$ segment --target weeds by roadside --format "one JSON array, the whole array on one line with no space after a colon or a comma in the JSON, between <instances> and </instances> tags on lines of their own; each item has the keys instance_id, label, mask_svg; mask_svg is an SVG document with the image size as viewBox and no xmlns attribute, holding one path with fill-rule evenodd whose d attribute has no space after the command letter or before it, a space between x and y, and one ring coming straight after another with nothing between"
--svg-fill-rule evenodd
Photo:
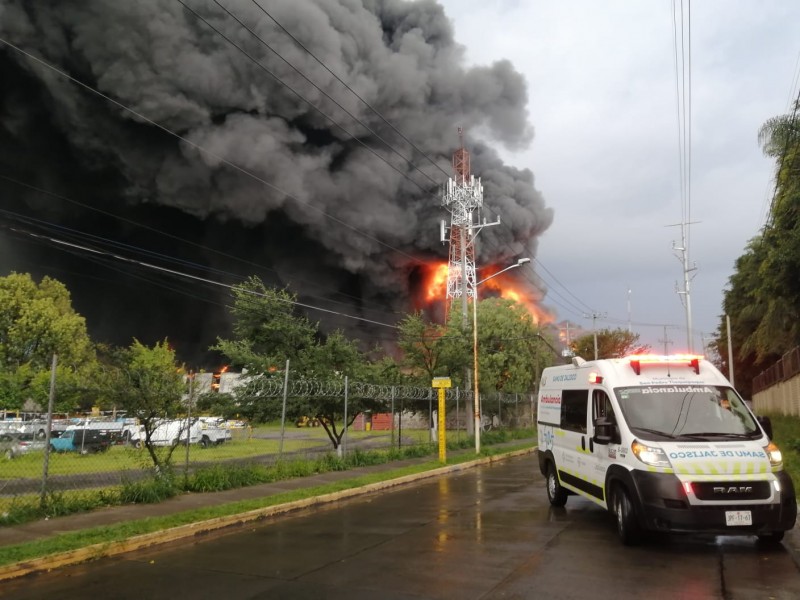
<instances>
[{"instance_id":1,"label":"weeds by roadside","mask_svg":"<svg viewBox=\"0 0 800 600\"><path fill-rule=\"evenodd\" d=\"M102 507L129 504L158 503L182 493L214 492L336 471L345 471L355 468L429 456L436 453L438 447L432 443L385 450L363 450L355 448L342 458L331 452L317 459L285 461L269 466L256 463L219 464L201 468L184 478L168 474L125 482L121 485L88 491L48 493L42 503L27 497L13 498L0 513L0 526L16 524L93 510ZM493 454L491 445L535 437L535 430L488 431L482 435L483 454ZM448 450L468 449L474 446L474 438L466 438L456 441L448 441Z\"/></svg>"}]
</instances>

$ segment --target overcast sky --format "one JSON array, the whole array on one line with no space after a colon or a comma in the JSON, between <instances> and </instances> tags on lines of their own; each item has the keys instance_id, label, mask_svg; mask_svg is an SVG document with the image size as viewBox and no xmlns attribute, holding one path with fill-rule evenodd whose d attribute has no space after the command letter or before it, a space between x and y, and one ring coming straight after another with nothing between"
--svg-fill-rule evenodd
<instances>
[{"instance_id":1,"label":"overcast sky","mask_svg":"<svg viewBox=\"0 0 800 600\"><path fill-rule=\"evenodd\" d=\"M318 121L317 107L300 103L281 79L273 80L173 0L126 3L42 3L23 11L14 0L0 0L0 34L89 81L156 121L161 120L252 170L276 194L158 133L6 46L0 54L5 87L0 89L0 173L23 181L0 180L4 208L12 218L45 218L38 226L90 232L166 258L179 257L210 269L260 269L270 285L292 285L303 297L349 307L327 327L348 327L350 335L376 335L368 324L351 320L354 312L388 323L405 309L419 277L417 261L446 255L438 239L439 202L414 188L391 163L353 151L340 127ZM507 261L539 248L534 267L549 288L544 303L561 320L591 330L590 312L605 315L597 327L625 327L630 319L642 341L661 351L667 323L672 352L687 349L685 312L675 285L682 285L683 267L671 246L680 240L681 203L672 0L442 0L466 65L434 0L377 3L346 0L287 0L273 3L277 16L386 113L397 127L446 166L456 143L456 126L464 126L477 175L484 179L488 220L500 216L506 226L482 232L483 261ZM722 295L737 258L763 225L773 188L773 161L763 156L756 137L765 120L787 112L795 90L800 52L800 1L703 0L691 4L691 262L697 265L691 285L695 350L719 327ZM142 282L114 264L99 277L87 277L85 259L0 231L0 270L31 270L64 278L97 340L172 339L180 349L207 348L225 327L222 291L192 302L194 288L166 296L155 319L141 307L163 289L160 282ZM296 73L259 44L259 57L313 97L318 95L300 75L320 68L249 1L230 2L303 69ZM122 214L132 222L69 205L33 190L40 188ZM244 35L242 27L210 3L202 9L234 36ZM152 230L175 232L192 245L174 249L175 238L151 236ZM334 96L354 100L329 80ZM324 205L326 211L308 210L309 198ZM247 257L246 266L230 261L231 256Z\"/></svg>"},{"instance_id":2,"label":"overcast sky","mask_svg":"<svg viewBox=\"0 0 800 600\"><path fill-rule=\"evenodd\" d=\"M466 46L468 63L486 64L508 58L528 82L530 119L536 131L532 145L525 150L503 149L503 156L510 164L531 169L548 206L555 208L554 223L540 240L538 259L551 274L536 268L551 287L545 302L557 312L558 320L568 319L585 328L591 328L584 304L609 317L597 327L627 326L629 288L633 330L656 349L663 350L664 329L642 324L669 323L670 352L687 349L686 315L675 285L682 285L683 266L671 248L679 241L681 215L675 61L671 0L564 1L448 0L442 1L456 28L456 39ZM719 326L723 290L744 247L763 225L773 187L773 161L763 156L757 141L758 128L770 117L787 112L800 51L800 2L774 0L761 2L707 0L691 3L691 215L690 260L698 266L690 286L695 349L702 347L701 333L708 337Z\"/></svg>"}]
</instances>

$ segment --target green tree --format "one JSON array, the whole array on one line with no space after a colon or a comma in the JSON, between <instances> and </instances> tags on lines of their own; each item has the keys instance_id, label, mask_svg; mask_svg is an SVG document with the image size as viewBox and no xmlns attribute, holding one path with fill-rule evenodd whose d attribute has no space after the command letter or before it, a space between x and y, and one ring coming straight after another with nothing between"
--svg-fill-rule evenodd
<instances>
[{"instance_id":1,"label":"green tree","mask_svg":"<svg viewBox=\"0 0 800 600\"><path fill-rule=\"evenodd\" d=\"M231 312L233 320L233 339L219 339L212 349L220 352L228 358L234 368L245 368L258 373L282 365L288 359L295 359L301 351L314 345L318 327L296 311L297 296L288 291L267 288L259 278L253 276L233 290L234 302Z\"/></svg>"},{"instance_id":2,"label":"green tree","mask_svg":"<svg viewBox=\"0 0 800 600\"><path fill-rule=\"evenodd\" d=\"M374 382L383 385L411 385L411 379L403 370L400 363L394 358L386 353L385 349L376 346L367 358L367 370L366 381Z\"/></svg>"},{"instance_id":3,"label":"green tree","mask_svg":"<svg viewBox=\"0 0 800 600\"><path fill-rule=\"evenodd\" d=\"M645 353L650 351L650 346L639 344L639 335L620 328L615 329L604 329L597 332L598 359L618 358L633 354ZM588 360L593 360L595 355L594 350L594 343L595 335L591 333L574 340L570 346L574 354Z\"/></svg>"},{"instance_id":4,"label":"green tree","mask_svg":"<svg viewBox=\"0 0 800 600\"><path fill-rule=\"evenodd\" d=\"M350 382L364 382L371 373L365 357L359 350L355 342L346 338L339 330L326 337L324 341L302 351L299 363L305 376L320 381L334 381L343 382L346 375ZM347 420L345 424L344 402L342 397L326 397L298 398L291 410L293 419L307 414L317 419L326 431L334 449L338 449L345 431L362 412L383 409L382 403L373 399L350 395L347 408Z\"/></svg>"},{"instance_id":5,"label":"green tree","mask_svg":"<svg viewBox=\"0 0 800 600\"><path fill-rule=\"evenodd\" d=\"M723 295L723 310L716 338L713 344L719 359L718 367L730 378L730 368L728 357L728 340L726 315L731 317L731 344L733 351L734 370L737 389L746 397L752 397L752 379L781 356L779 351L769 349L771 345L759 343L759 327L767 310L769 299L762 294L763 277L760 269L768 249L761 237L757 237L750 241L744 254L736 260L734 271L729 280ZM790 342L783 340L779 347L783 347Z\"/></svg>"},{"instance_id":6,"label":"green tree","mask_svg":"<svg viewBox=\"0 0 800 600\"><path fill-rule=\"evenodd\" d=\"M352 381L362 380L372 373L365 356L360 352L356 343L348 339L339 330L323 337L314 324L296 310L297 297L286 290L268 289L257 277L252 277L234 290L234 303L232 311L234 339L227 340L219 339L214 348L229 358L233 366L246 368L251 375L250 384L237 390L230 405L223 412L240 414L258 423L280 417L283 403L258 396L259 385L263 382L282 383L284 364L290 360L290 378L297 374L305 379L317 382L343 383L345 375ZM344 399L338 396L326 398L317 393L305 397L287 398L287 419L294 420L304 416L315 418L324 426L334 448L339 447L345 428L351 424L361 411L378 406L367 399L353 398L348 407L347 423L344 423ZM203 397L203 405L221 406L218 402Z\"/></svg>"},{"instance_id":7,"label":"green tree","mask_svg":"<svg viewBox=\"0 0 800 600\"><path fill-rule=\"evenodd\" d=\"M345 431L362 411L382 409L383 405L374 399L361 397L353 393L349 394L346 424L344 412L344 391L345 377L351 383L362 382L374 372L354 341L347 339L341 332L336 331L317 343L304 349L294 361L290 361L289 381L293 385L308 383L307 387L312 393L301 396L286 396L286 420L292 422L304 417L315 419L324 427L334 449L338 449ZM271 382L283 385L285 370L281 369L274 372L261 373L252 377L249 384L234 391L234 406L238 412L256 421L276 420L282 416L283 404L279 398L263 398L258 391ZM321 390L330 390L328 396Z\"/></svg>"},{"instance_id":8,"label":"green tree","mask_svg":"<svg viewBox=\"0 0 800 600\"><path fill-rule=\"evenodd\" d=\"M68 289L56 280L45 276L38 285L29 274L13 273L0 279L0 399L6 408L21 408L27 399L46 408L49 392L50 369L53 354L58 354L57 393L57 410L70 410L88 399L88 383L96 367L95 351L86 329L85 319L73 310Z\"/></svg>"},{"instance_id":9,"label":"green tree","mask_svg":"<svg viewBox=\"0 0 800 600\"><path fill-rule=\"evenodd\" d=\"M178 441L166 447L156 446L153 442L153 435L157 427L167 419L176 419L185 412L182 399L186 389L183 369L176 363L175 354L166 339L150 348L135 340L129 348L116 351L111 358L111 367L104 380L106 396L117 406L125 410L129 416L138 418L145 432L144 445L158 474L163 475L169 474L172 456ZM182 430L188 427L188 421Z\"/></svg>"},{"instance_id":10,"label":"green tree","mask_svg":"<svg viewBox=\"0 0 800 600\"><path fill-rule=\"evenodd\" d=\"M539 337L538 329L529 311L522 305L511 300L499 298L490 298L477 303L479 384L481 392L498 391L513 393L533 391L536 375L534 365L540 357Z\"/></svg>"},{"instance_id":11,"label":"green tree","mask_svg":"<svg viewBox=\"0 0 800 600\"><path fill-rule=\"evenodd\" d=\"M738 258L724 294L722 316L715 343L723 370L730 374L727 351L728 343L726 316L731 320L731 342L737 387L746 397L752 394L752 378L772 364L782 355L800 343L800 278L796 277L800 269L800 113L800 103L796 102L792 113L778 116L768 120L759 131L758 140L765 154L775 159L775 189L767 224L762 232L749 243L743 255Z\"/></svg>"},{"instance_id":12,"label":"green tree","mask_svg":"<svg viewBox=\"0 0 800 600\"><path fill-rule=\"evenodd\" d=\"M763 360L768 354L782 354L800 343L800 279L797 275L800 270L800 119L797 114L799 108L796 104L794 113L773 118L767 121L759 132L759 141L765 154L776 159L776 187L768 223L762 235L761 243L766 247L758 271L761 281L756 294L764 312L745 349L755 351L758 358Z\"/></svg>"},{"instance_id":13,"label":"green tree","mask_svg":"<svg viewBox=\"0 0 800 600\"><path fill-rule=\"evenodd\" d=\"M298 370L300 353L315 345L318 336L316 326L296 310L297 297L288 291L267 288L258 277L252 276L233 290L234 303L230 311L233 322L233 339L219 338L216 345L210 349L220 351L230 362L232 367L246 370L253 380L282 378L283 367L287 359L291 361L293 370ZM269 400L249 394L248 388L230 396L230 402L227 406L223 399L203 397L200 401L203 406L216 406L224 414L237 414L254 422L263 422L281 414Z\"/></svg>"},{"instance_id":14,"label":"green tree","mask_svg":"<svg viewBox=\"0 0 800 600\"><path fill-rule=\"evenodd\" d=\"M429 386L434 376L456 376L457 371L463 370L463 365L453 364L452 356L454 346L466 348L466 340L462 333L452 321L449 328L426 321L422 313L418 312L406 316L398 325L398 345L402 353L402 365L416 385ZM447 336L454 336L459 341L448 340Z\"/></svg>"}]
</instances>

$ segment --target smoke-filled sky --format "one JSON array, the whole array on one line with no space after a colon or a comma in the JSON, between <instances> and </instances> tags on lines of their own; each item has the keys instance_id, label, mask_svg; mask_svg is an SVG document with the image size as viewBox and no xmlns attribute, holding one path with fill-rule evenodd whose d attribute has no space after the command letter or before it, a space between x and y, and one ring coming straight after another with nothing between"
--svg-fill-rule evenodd
<instances>
[{"instance_id":1,"label":"smoke-filled sky","mask_svg":"<svg viewBox=\"0 0 800 600\"><path fill-rule=\"evenodd\" d=\"M671 249L673 241L680 245L680 231L671 225L681 221L675 48L673 44L673 6L679 23L682 3L686 22L691 15L691 100L687 113L691 115L691 194L690 263L697 263L690 286L695 351L720 324L722 293L738 257L763 225L773 190L774 161L762 155L756 136L766 119L789 112L790 101L797 97L800 50L800 3L788 1L706 0L691 3L671 0L574 0L521 2L510 0L443 0L470 64L487 64L502 57L509 59L528 82L530 119L535 128L534 143L524 151L500 149L509 164L533 169L538 188L554 209L553 225L540 237L537 269L549 287L545 302L555 308L560 318L590 329L592 321L582 316L593 311L609 316L597 326L626 326L630 314L634 332L657 349L663 351L664 327L668 323L669 351L683 351L687 344L685 312L674 286L683 279L682 266ZM688 31L683 46L689 56Z\"/></svg>"},{"instance_id":2,"label":"smoke-filled sky","mask_svg":"<svg viewBox=\"0 0 800 600\"><path fill-rule=\"evenodd\" d=\"M198 360L217 335L227 335L226 289L190 281L19 233L43 233L230 285L253 273L272 285L289 285L308 304L386 324L412 308L423 261L446 258L437 223L445 216L438 187L451 172L450 159L458 144L457 127L464 127L474 173L483 178L487 219L504 223L481 232L478 265L503 265L525 255L539 260L513 272L525 286L538 286L556 318L590 330L592 311L602 315L597 327L632 326L644 341L660 349L666 333L675 351L686 347L685 311L675 290L683 270L672 249L681 215L673 10L681 0L588 2L308 0L242 0L182 0L159 0L79 2L0 0L0 37L17 48L0 43L0 275L13 270L56 277L67 284L95 339L124 345L134 336L149 343L168 335L184 358ZM762 3L709 0L691 6L691 217L692 306L695 350L719 324L723 289L737 257L763 224L772 191L773 161L762 156L756 137L762 122L786 111L797 90L799 4L774 0ZM389 328L312 310L325 329L341 327L370 345L394 336ZM40 63L37 58L109 97L105 99Z\"/></svg>"},{"instance_id":3,"label":"smoke-filled sky","mask_svg":"<svg viewBox=\"0 0 800 600\"><path fill-rule=\"evenodd\" d=\"M481 233L479 264L507 262L536 254L539 236L550 226L554 214L536 188L531 169L508 166L498 153L524 151L534 139L527 97L530 85L507 58L465 64L465 48L455 39L452 23L440 5L433 1L361 0L208 1L204 0L88 0L83 2L0 0L0 112L0 275L16 269L65 281L94 338L124 345L134 336L148 343L168 335L184 357L199 357L217 335L226 335L226 289L184 280L28 235L35 232L232 285L253 272L272 285L289 285L306 303L384 323L394 323L401 312L410 310L420 262L447 256L439 238L438 220L446 217L438 188L451 173L450 157L459 144L457 127L464 127L473 170L484 181L486 218L501 216L504 225ZM311 312L326 328L343 327L370 342L392 336L391 330L325 313ZM524 282L538 282L532 271L523 275Z\"/></svg>"}]
</instances>

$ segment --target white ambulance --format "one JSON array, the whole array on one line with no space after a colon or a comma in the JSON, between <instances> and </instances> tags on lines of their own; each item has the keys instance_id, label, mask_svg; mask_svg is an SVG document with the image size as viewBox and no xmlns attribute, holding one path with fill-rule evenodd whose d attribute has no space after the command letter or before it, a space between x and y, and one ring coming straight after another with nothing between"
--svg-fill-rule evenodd
<instances>
[{"instance_id":1,"label":"white ambulance","mask_svg":"<svg viewBox=\"0 0 800 600\"><path fill-rule=\"evenodd\" d=\"M615 517L620 538L627 545L638 543L645 531L756 535L763 541L779 542L795 524L797 507L793 482L783 469L781 452L770 439L772 432L768 417L755 417L724 376L708 361L693 355L638 355L625 358L588 361L575 356L571 364L544 369L538 397L538 457L551 505L564 506L570 494L582 495L610 511Z\"/></svg>"}]
</instances>

